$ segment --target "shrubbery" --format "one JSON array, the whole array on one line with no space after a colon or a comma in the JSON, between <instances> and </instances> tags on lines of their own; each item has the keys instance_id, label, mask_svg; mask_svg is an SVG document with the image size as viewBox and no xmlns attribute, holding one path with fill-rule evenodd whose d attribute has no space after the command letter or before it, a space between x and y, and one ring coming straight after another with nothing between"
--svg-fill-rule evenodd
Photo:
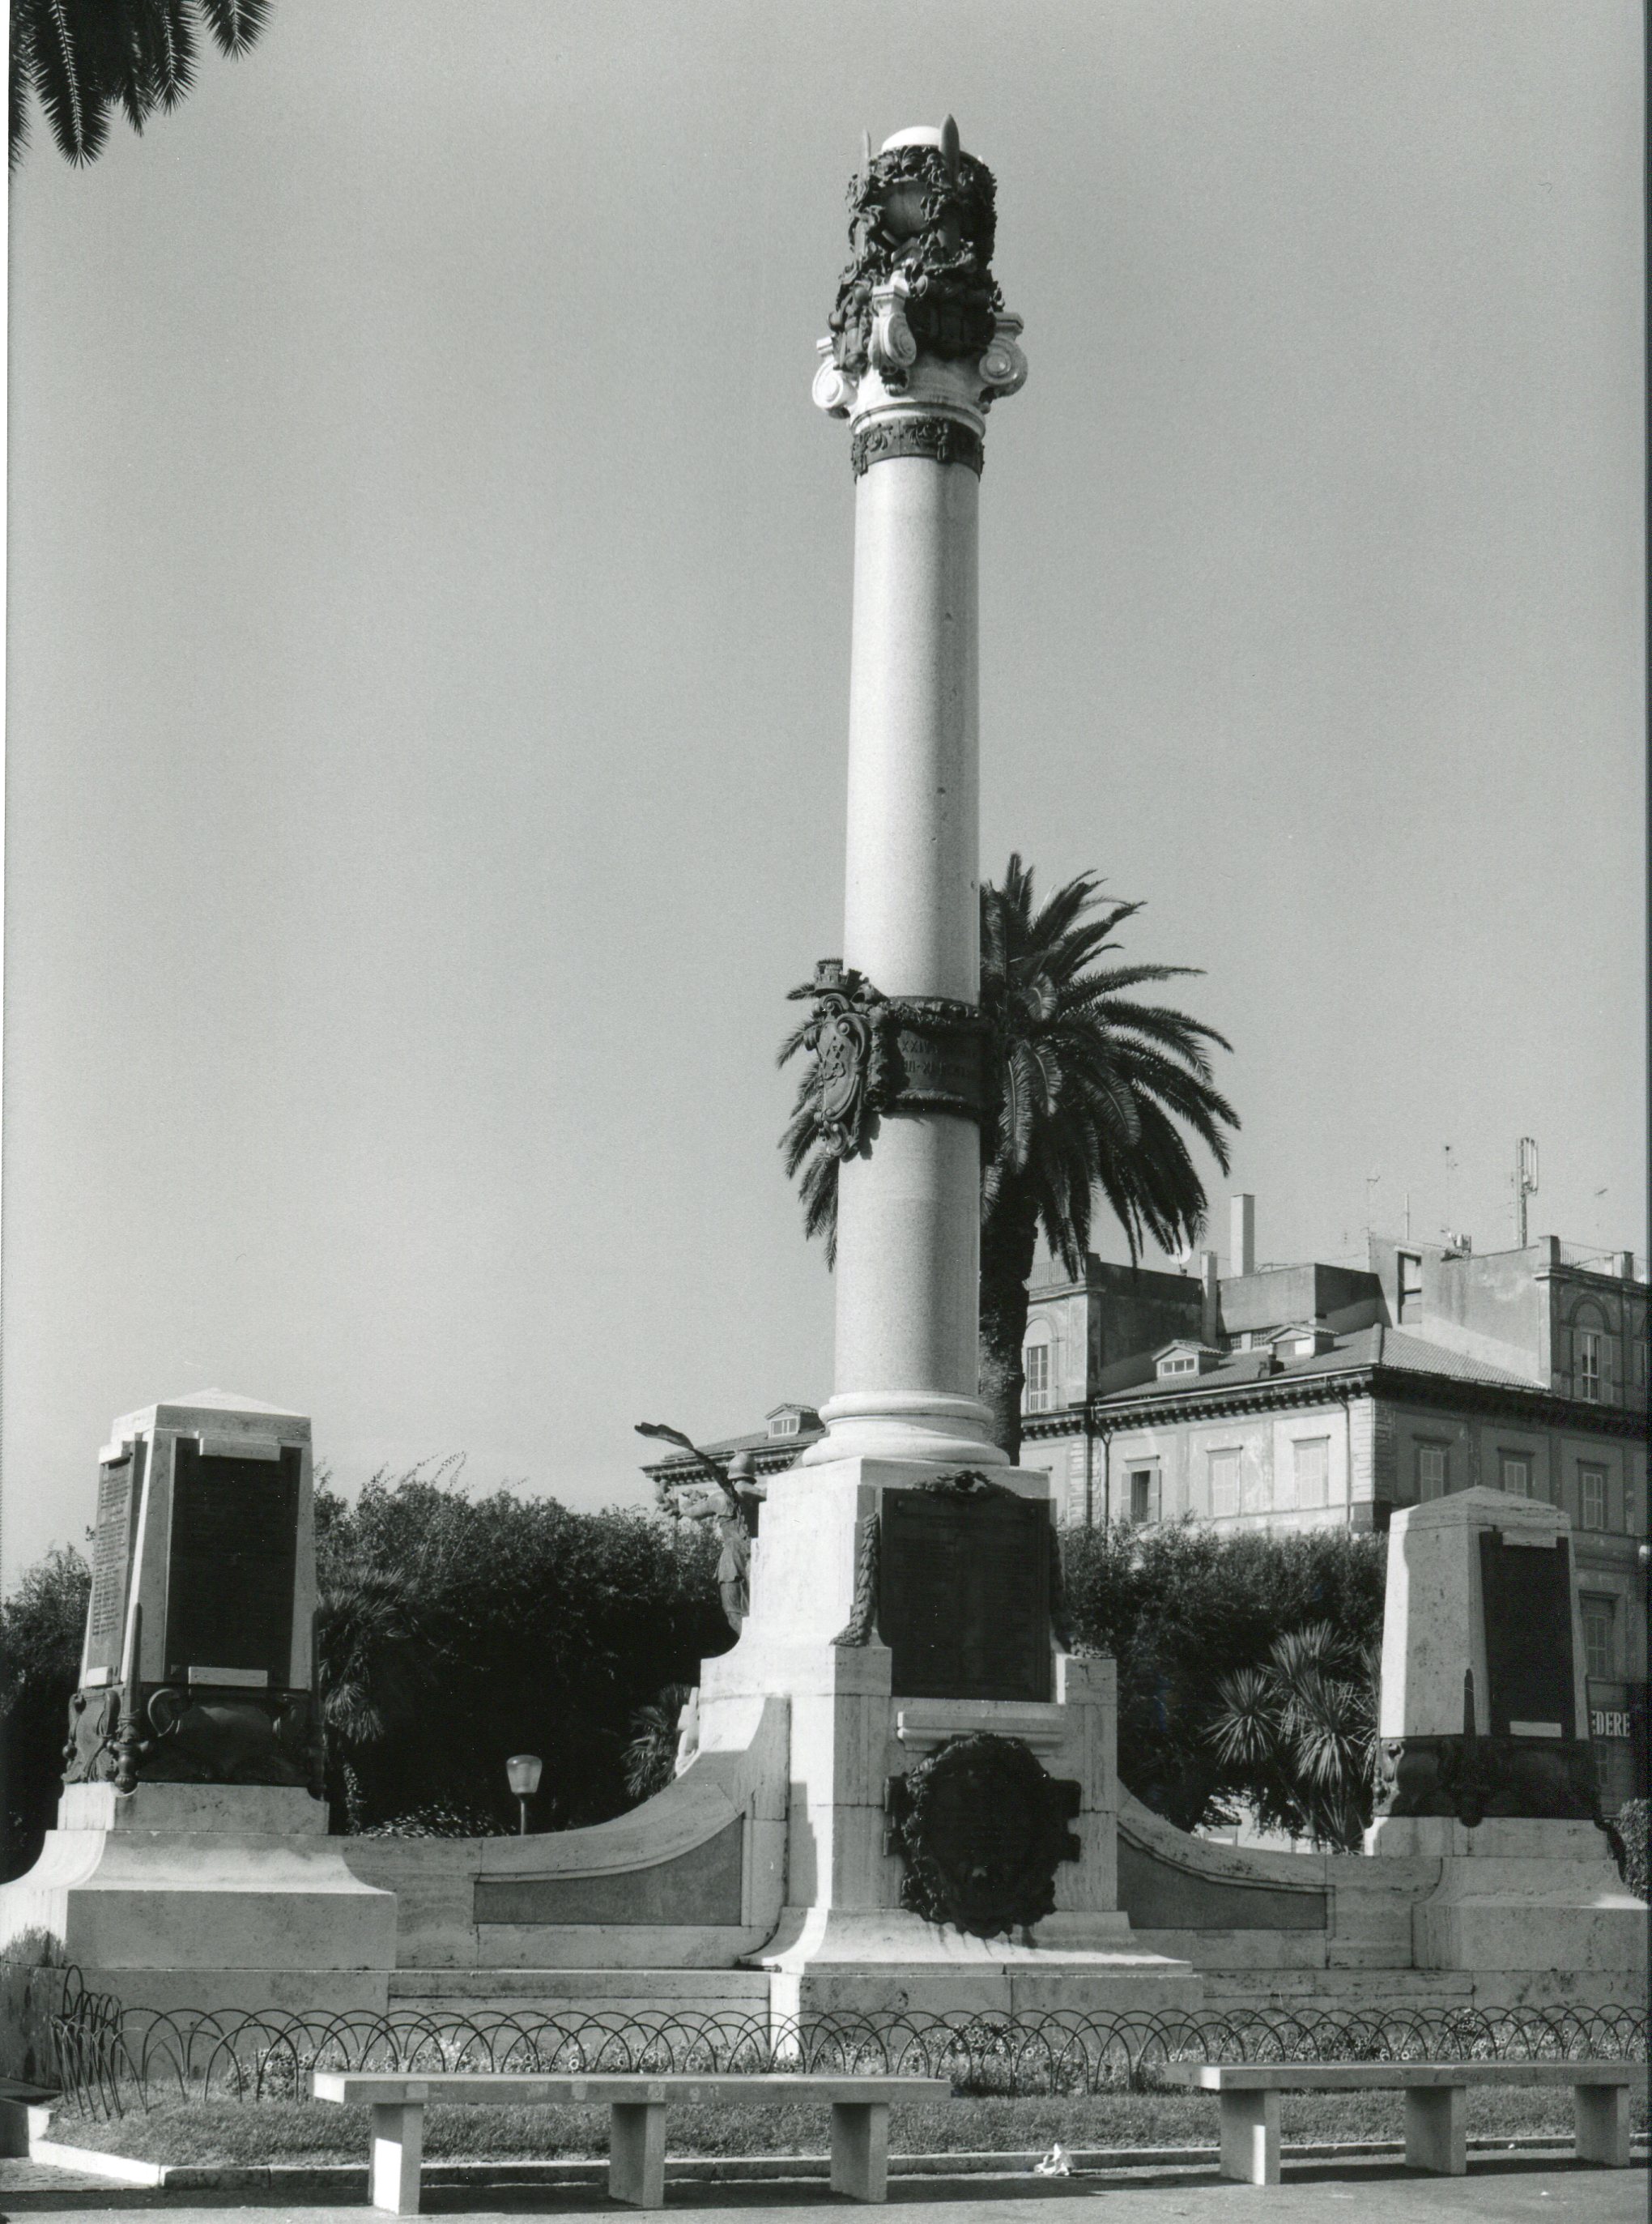
<instances>
[{"instance_id":1,"label":"shrubbery","mask_svg":"<svg viewBox=\"0 0 1652 2224\"><path fill-rule=\"evenodd\" d=\"M1643 1798L1624 1802L1609 1827L1609 1835L1620 1872L1628 1888L1643 1901L1652 1900L1652 1890L1649 1889L1649 1802Z\"/></svg>"},{"instance_id":2,"label":"shrubbery","mask_svg":"<svg viewBox=\"0 0 1652 2224\"><path fill-rule=\"evenodd\" d=\"M530 1819L540 1829L602 1821L671 1780L679 1703L701 1661L730 1646L715 1584L716 1542L699 1524L674 1528L645 1512L581 1513L505 1490L473 1501L449 1478L414 1474L374 1480L353 1507L323 1485L317 1489L320 1652L334 1826L403 1835L470 1835L515 1827L503 1763L513 1752L538 1752L545 1767ZM1194 1525L1143 1530L1126 1525L1063 1535L1067 1619L1075 1641L1114 1653L1119 1662L1119 1776L1136 1796L1185 1829L1231 1818L1231 1802L1247 1801L1265 1822L1352 1846L1369 1810L1369 1678L1381 1632L1385 1540L1342 1531L1226 1537ZM0 1753L3 1753L3 1872L16 1875L31 1863L54 1811L66 1705L76 1681L89 1578L79 1554L59 1550L28 1571L0 1610ZM1625 1875L1646 1896L1647 1804L1637 1801L1617 1818Z\"/></svg>"},{"instance_id":3,"label":"shrubbery","mask_svg":"<svg viewBox=\"0 0 1652 2224\"><path fill-rule=\"evenodd\" d=\"M85 1558L72 1548L56 1548L23 1573L11 1595L0 1603L0 1880L21 1874L34 1864L46 1830L54 1823L69 1703L78 1682L90 1588L90 1572Z\"/></svg>"},{"instance_id":4,"label":"shrubbery","mask_svg":"<svg viewBox=\"0 0 1652 2224\"><path fill-rule=\"evenodd\" d=\"M329 1491L318 1492L318 1643L325 1699L335 1824L363 1829L442 1807L508 1829L516 1819L503 1768L508 1754L533 1751L545 1764L530 1821L541 1829L603 1820L629 1805L624 1759L634 1712L670 1684L695 1680L699 1659L730 1645L714 1580L716 1544L697 1528L680 1536L653 1513L614 1510L588 1514L501 1489L482 1500L417 1474L370 1483L353 1507Z\"/></svg>"},{"instance_id":5,"label":"shrubbery","mask_svg":"<svg viewBox=\"0 0 1652 2224\"><path fill-rule=\"evenodd\" d=\"M1332 1529L1293 1536L1256 1531L1229 1537L1193 1524L1142 1530L1120 1522L1109 1528L1066 1532L1062 1542L1068 1617L1074 1639L1115 1653L1119 1665L1119 1774L1136 1797L1184 1829L1233 1818L1225 1801L1245 1798L1267 1820L1312 1832L1308 1785L1293 1784L1284 1750L1250 1761L1224 1752L1220 1728L1231 1707L1220 1685L1245 1671L1267 1681L1277 1672L1278 1640L1322 1625L1341 1663L1354 1664L1380 1643L1386 1548L1383 1537Z\"/></svg>"}]
</instances>

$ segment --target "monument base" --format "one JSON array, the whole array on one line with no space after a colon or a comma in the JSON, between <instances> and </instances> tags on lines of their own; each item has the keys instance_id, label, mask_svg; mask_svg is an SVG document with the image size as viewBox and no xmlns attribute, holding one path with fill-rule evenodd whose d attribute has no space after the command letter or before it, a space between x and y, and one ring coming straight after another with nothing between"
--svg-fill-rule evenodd
<instances>
[{"instance_id":1,"label":"monument base","mask_svg":"<svg viewBox=\"0 0 1652 2224\"><path fill-rule=\"evenodd\" d=\"M779 2024L816 2014L1179 2007L1197 2003L1201 1981L1187 1962L1142 1949L1117 1905L1116 1668L1112 1659L1076 1658L1050 1641L1049 1476L1002 1467L987 1481L924 1463L849 1458L790 1472L772 1483L753 1557L752 1613L734 1650L703 1665L698 1705L703 1738L758 1692L787 1695L790 1748L785 1763L786 1901L771 1937L741 1962L769 1975L771 2017ZM1022 1551L1021 1589L1006 1588L993 1638L1001 1696L936 1690L933 1668L954 1669L943 1632L933 1653L918 1642L942 1621L908 1586L928 1545L956 1585L959 1619L983 1581L971 1533L1005 1560ZM980 1775L962 1769L930 1792L915 1845L911 1796L944 1754L977 1753Z\"/></svg>"},{"instance_id":2,"label":"monument base","mask_svg":"<svg viewBox=\"0 0 1652 2224\"><path fill-rule=\"evenodd\" d=\"M1129 1918L1119 1913L1054 1914L1039 1924L1034 1938L980 1937L925 1921L906 1910L785 1909L774 1939L750 1964L770 1973L770 2018L777 2024L838 2013L884 2017L902 2013L1169 2011L1198 2006L1203 1988L1192 1966L1132 1944Z\"/></svg>"},{"instance_id":3,"label":"monument base","mask_svg":"<svg viewBox=\"0 0 1652 2224\"><path fill-rule=\"evenodd\" d=\"M308 2014L351 2009L384 2010L395 1957L396 1899L351 1874L338 1841L328 1837L325 1808L304 1791L272 1787L142 1783L124 1796L105 1783L69 1786L35 1868L0 1890L0 1951L74 1965L90 1990L110 1993L127 2006L157 2010L285 2008Z\"/></svg>"},{"instance_id":4,"label":"monument base","mask_svg":"<svg viewBox=\"0 0 1652 2224\"><path fill-rule=\"evenodd\" d=\"M1592 1823L1490 1817L1472 1829L1450 1817L1387 1817L1373 1823L1365 1840L1368 1854L1440 1860L1439 1884L1411 1911L1414 1963L1420 1969L1615 1972L1645 1965L1648 1910L1622 1883L1602 1831Z\"/></svg>"}]
</instances>

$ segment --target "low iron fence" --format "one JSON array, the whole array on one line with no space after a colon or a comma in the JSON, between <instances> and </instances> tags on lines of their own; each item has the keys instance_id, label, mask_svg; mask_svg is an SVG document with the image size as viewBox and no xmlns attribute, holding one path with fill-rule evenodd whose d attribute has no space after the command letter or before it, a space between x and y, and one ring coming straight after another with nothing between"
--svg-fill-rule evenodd
<instances>
[{"instance_id":1,"label":"low iron fence","mask_svg":"<svg viewBox=\"0 0 1652 2224\"><path fill-rule=\"evenodd\" d=\"M1293 2013L1279 2007L1220 2012L1081 2012L821 2015L785 2023L732 2010L653 2014L526 2012L459 2015L409 2011L325 2014L133 2010L86 1989L73 1968L48 1973L54 1997L41 2003L42 2065L73 2109L105 2118L177 2101L282 2101L307 2096L312 2070L709 2073L899 2073L949 2078L962 2094L1059 2096L1153 2087L1156 2067L1174 2061L1552 2061L1575 2058L1646 2059L1647 2016L1627 2008L1481 2010L1376 2006L1357 2012Z\"/></svg>"}]
</instances>

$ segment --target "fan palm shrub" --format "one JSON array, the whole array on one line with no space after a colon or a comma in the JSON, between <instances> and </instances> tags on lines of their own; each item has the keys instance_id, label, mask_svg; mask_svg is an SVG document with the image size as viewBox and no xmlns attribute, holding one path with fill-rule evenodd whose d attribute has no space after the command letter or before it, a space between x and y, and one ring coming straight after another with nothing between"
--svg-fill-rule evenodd
<instances>
[{"instance_id":1,"label":"fan palm shrub","mask_svg":"<svg viewBox=\"0 0 1652 2224\"><path fill-rule=\"evenodd\" d=\"M1207 1735L1224 1768L1248 1778L1258 1819L1264 1826L1308 1837L1319 1848L1357 1854L1371 1816L1376 1766L1378 1661L1373 1646L1354 1649L1327 1622L1316 1622L1276 1637L1264 1662L1220 1678Z\"/></svg>"},{"instance_id":2,"label":"fan palm shrub","mask_svg":"<svg viewBox=\"0 0 1652 2224\"><path fill-rule=\"evenodd\" d=\"M1144 905L1104 898L1097 875L1081 873L1038 903L1031 869L1012 853L1001 885L980 888L980 1006L987 1028L987 1110L983 1120L980 1289L980 1392L993 1411L995 1437L1013 1459L1018 1456L1028 1286L1039 1235L1070 1274L1081 1275L1098 1196L1119 1223L1133 1263L1149 1238L1168 1253L1192 1248L1204 1229L1208 1199L1189 1140L1205 1146L1225 1173L1237 1114L1215 1086L1210 1052L1231 1047L1213 1027L1138 993L1199 969L1117 962L1117 932ZM822 1135L813 1062L803 1076L782 1144L788 1175L798 1181L806 1233L835 1246L838 1161ZM780 1046L782 1065L804 1046L804 1025Z\"/></svg>"},{"instance_id":3,"label":"fan palm shrub","mask_svg":"<svg viewBox=\"0 0 1652 2224\"><path fill-rule=\"evenodd\" d=\"M393 1743L416 1741L423 1707L436 1684L435 1666L407 1582L399 1575L346 1567L337 1570L318 1595L315 1627L321 1714L326 1744L330 1795L343 1807L346 1829L359 1832L368 1819L362 1766L369 1756Z\"/></svg>"},{"instance_id":4,"label":"fan palm shrub","mask_svg":"<svg viewBox=\"0 0 1652 2224\"><path fill-rule=\"evenodd\" d=\"M668 1788L674 1779L682 1714L690 1696L690 1686L676 1682L664 1688L656 1700L634 1709L629 1721L632 1735L622 1753L627 1791L640 1803Z\"/></svg>"}]
</instances>

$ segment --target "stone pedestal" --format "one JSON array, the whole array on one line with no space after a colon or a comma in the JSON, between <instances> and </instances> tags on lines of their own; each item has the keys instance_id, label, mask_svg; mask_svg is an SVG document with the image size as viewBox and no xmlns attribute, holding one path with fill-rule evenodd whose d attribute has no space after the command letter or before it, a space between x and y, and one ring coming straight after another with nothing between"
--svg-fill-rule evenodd
<instances>
[{"instance_id":1,"label":"stone pedestal","mask_svg":"<svg viewBox=\"0 0 1652 2224\"><path fill-rule=\"evenodd\" d=\"M1567 1515L1559 1507L1478 1488L1397 1512L1390 1529L1379 1704L1380 1777L1374 1851L1384 1849L1383 1819L1444 1818L1473 1828L1485 1817L1592 1822L1597 1814L1592 1758L1588 1741L1581 1636Z\"/></svg>"},{"instance_id":2,"label":"stone pedestal","mask_svg":"<svg viewBox=\"0 0 1652 2224\"><path fill-rule=\"evenodd\" d=\"M1588 1747L1581 1640L1567 1513L1548 1504L1481 1488L1397 1513L1390 1533L1379 1719L1382 1779L1376 1816L1365 1839L1368 1854L1441 1862L1438 1884L1411 1911L1414 1964L1423 1970L1619 1972L1644 1964L1647 1909L1623 1886L1596 1812L1592 1760Z\"/></svg>"},{"instance_id":3,"label":"stone pedestal","mask_svg":"<svg viewBox=\"0 0 1652 2224\"><path fill-rule=\"evenodd\" d=\"M0 1889L0 1949L13 1964L44 1961L76 1965L89 1989L147 2009L283 2008L306 2014L385 2006L395 1950L395 1896L357 1880L326 1829L313 1660L315 1592L310 1420L261 1402L209 1391L154 1406L117 1422L101 1456L91 1591L79 1687L71 1703L59 1822L30 1873Z\"/></svg>"},{"instance_id":4,"label":"stone pedestal","mask_svg":"<svg viewBox=\"0 0 1652 2224\"><path fill-rule=\"evenodd\" d=\"M851 1459L781 1475L772 1483L753 1563L753 1611L733 1651L703 1665L699 1704L703 1738L760 1693L784 1690L791 1701L785 1901L773 1936L747 1963L771 1974L771 2012L778 2020L835 2012L1192 2005L1200 1989L1187 1965L1136 1948L1117 1905L1116 1671L1111 1659L1076 1659L1052 1645L1047 1622L1038 1634L1048 1656L1047 1697L1009 1700L903 1694L892 1686L894 1659L926 1658L880 1623L891 1608L878 1561L893 1501L955 1487L942 1466ZM909 1865L894 1824L900 1791L913 1771L951 1742L986 1735L1025 1749L1064 1803L1070 1854L1054 1866L1054 1907L1031 1924L988 1938L902 1905ZM995 1469L991 1486L1000 1494L1048 1518L1049 1477L1037 1471ZM1014 1862L1017 1847L994 1842L990 1831L967 1858Z\"/></svg>"},{"instance_id":5,"label":"stone pedestal","mask_svg":"<svg viewBox=\"0 0 1652 2224\"><path fill-rule=\"evenodd\" d=\"M0 1952L77 1966L89 1990L112 1994L125 2006L166 2011L281 2008L303 2014L385 2009L395 1955L395 1895L360 1882L345 1866L342 1842L327 1837L325 1807L305 1791L270 1786L142 1785L124 1796L106 1783L68 1786L39 1861L27 1876L0 1888Z\"/></svg>"},{"instance_id":6,"label":"stone pedestal","mask_svg":"<svg viewBox=\"0 0 1652 2224\"><path fill-rule=\"evenodd\" d=\"M127 1793L139 1782L319 1787L320 1744L313 1687L312 1629L315 1598L311 1427L308 1418L215 1390L160 1403L117 1420L100 1456L92 1580L79 1683L70 1708L65 1784L112 1783Z\"/></svg>"},{"instance_id":7,"label":"stone pedestal","mask_svg":"<svg viewBox=\"0 0 1652 2224\"><path fill-rule=\"evenodd\" d=\"M1391 1855L1432 1856L1441 1859L1440 1882L1412 1911L1413 1960L1418 1969L1616 1973L1645 1965L1649 1910L1624 1886L1601 1831L1593 1823L1516 1819L1485 1820L1472 1830L1447 1818L1381 1819L1371 1828L1371 1851Z\"/></svg>"}]
</instances>

